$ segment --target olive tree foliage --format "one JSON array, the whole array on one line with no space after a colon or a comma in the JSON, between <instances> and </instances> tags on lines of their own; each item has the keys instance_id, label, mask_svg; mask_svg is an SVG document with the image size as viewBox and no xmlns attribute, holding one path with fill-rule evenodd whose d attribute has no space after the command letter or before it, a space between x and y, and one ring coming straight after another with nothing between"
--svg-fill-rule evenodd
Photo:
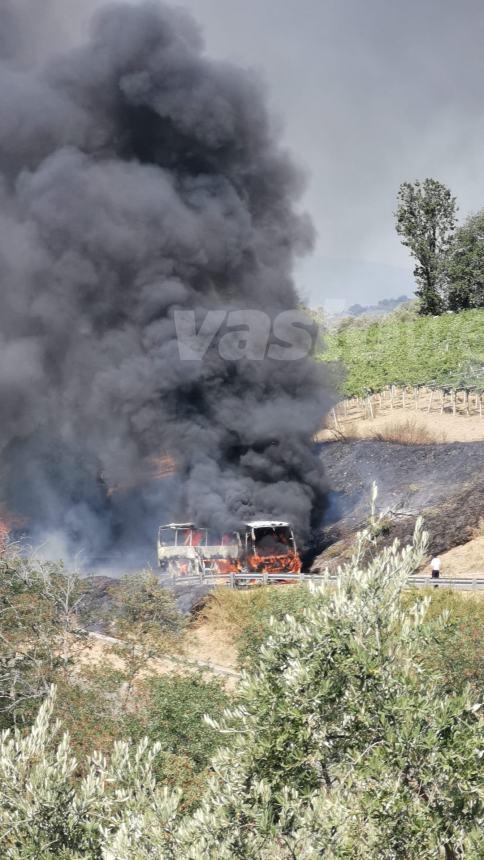
<instances>
[{"instance_id":1,"label":"olive tree foliage","mask_svg":"<svg viewBox=\"0 0 484 860\"><path fill-rule=\"evenodd\" d=\"M79 617L85 597L81 579L77 573L66 571L60 563L48 562L25 556L15 544L7 544L0 556L0 727L14 723L29 722L40 701L44 699L54 679L67 676L72 671L74 654L87 646L86 635L81 628Z\"/></svg>"},{"instance_id":2,"label":"olive tree foliage","mask_svg":"<svg viewBox=\"0 0 484 860\"><path fill-rule=\"evenodd\" d=\"M443 268L445 257L450 246L456 223L456 200L446 186L434 179L426 179L422 182L404 182L400 187L397 198L396 223L396 230L402 242L410 251L416 262L413 273L417 283L416 295L420 298L420 313L425 314L440 314L445 306L443 279Z\"/></svg>"},{"instance_id":3,"label":"olive tree foliage","mask_svg":"<svg viewBox=\"0 0 484 860\"><path fill-rule=\"evenodd\" d=\"M117 743L109 760L97 753L93 756L86 776L73 788L77 762L70 750L68 734L60 734L60 724L52 720L55 696L52 690L40 710L28 737L18 729L4 732L0 741L0 780L2 787L0 809L0 856L11 860L63 858L102 858L102 845L109 843L110 835L120 827L129 809L129 816L142 818L146 810L156 816L161 829L171 809L176 810L176 796L172 799L156 790L152 764L159 750L156 745L150 747L146 739L133 749L128 742Z\"/></svg>"},{"instance_id":4,"label":"olive tree foliage","mask_svg":"<svg viewBox=\"0 0 484 860\"><path fill-rule=\"evenodd\" d=\"M484 209L467 219L465 223L455 231L455 235L445 261L445 281L446 303L448 309L454 311L484 307Z\"/></svg>"},{"instance_id":5,"label":"olive tree foliage","mask_svg":"<svg viewBox=\"0 0 484 860\"><path fill-rule=\"evenodd\" d=\"M300 615L275 622L252 670L244 676L233 710L226 711L218 729L232 741L211 760L213 773L196 812L182 815L178 794L156 786L153 774L154 751L144 743L134 750L124 743L117 745L111 761L95 756L82 783L74 784L75 766L66 737L58 741L58 726L50 727L51 698L47 700L29 737L17 732L4 734L0 747L0 781L4 787L0 813L0 856L15 860L34 857L87 858L103 860L200 860L315 858L370 860L457 860L479 860L483 847L480 829L478 709L468 694L445 694L440 678L427 672L421 657L434 630L426 621L427 601L423 598L404 610L401 596L409 575L417 569L425 555L426 537L418 521L412 546L402 549L396 544L379 552L376 547L377 519L373 514L367 528L359 535L352 560L339 571L339 580L313 589L311 601Z\"/></svg>"},{"instance_id":6,"label":"olive tree foliage","mask_svg":"<svg viewBox=\"0 0 484 860\"><path fill-rule=\"evenodd\" d=\"M183 629L184 619L177 607L173 592L162 585L159 579L149 568L140 572L123 576L111 590L112 604L107 615L112 632L123 638L134 637L142 638L152 633L161 631L166 635L178 635Z\"/></svg>"},{"instance_id":7,"label":"olive tree foliage","mask_svg":"<svg viewBox=\"0 0 484 860\"><path fill-rule=\"evenodd\" d=\"M137 573L123 576L111 591L112 602L105 619L109 624L108 630L120 640L113 650L123 661L126 678L123 700L126 706L133 694L135 683L147 670L152 659L162 656L169 650L176 649L178 640L185 624L185 619L182 613L178 610L173 592L161 585L159 579L149 568Z\"/></svg>"}]
</instances>

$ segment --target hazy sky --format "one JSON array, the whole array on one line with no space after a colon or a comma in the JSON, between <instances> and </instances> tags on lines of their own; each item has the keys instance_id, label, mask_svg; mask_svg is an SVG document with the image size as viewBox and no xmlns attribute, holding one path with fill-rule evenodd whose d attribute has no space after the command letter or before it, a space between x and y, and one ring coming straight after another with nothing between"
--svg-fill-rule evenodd
<instances>
[{"instance_id":1,"label":"hazy sky","mask_svg":"<svg viewBox=\"0 0 484 860\"><path fill-rule=\"evenodd\" d=\"M366 304L383 297L413 292L412 262L395 234L393 220L397 188L402 181L432 176L449 185L459 201L461 218L484 205L484 0L181 0L178 4L192 10L204 31L208 53L257 69L266 83L270 105L281 121L281 136L308 172L308 188L303 204L311 213L319 235L315 255L300 266L296 275L299 287L312 304L340 302ZM85 0L87 6L97 0Z\"/></svg>"}]
</instances>

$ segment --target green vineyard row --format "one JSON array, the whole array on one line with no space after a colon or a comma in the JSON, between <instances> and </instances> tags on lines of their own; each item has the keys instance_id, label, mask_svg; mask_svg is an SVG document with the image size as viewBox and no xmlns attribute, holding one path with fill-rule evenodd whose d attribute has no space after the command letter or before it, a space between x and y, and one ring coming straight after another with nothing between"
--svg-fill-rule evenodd
<instances>
[{"instance_id":1,"label":"green vineyard row","mask_svg":"<svg viewBox=\"0 0 484 860\"><path fill-rule=\"evenodd\" d=\"M318 355L318 359L327 362L340 392L348 396L360 396L369 391L377 392L392 384L402 386L434 385L441 388L484 390L484 310L479 309L433 317L419 317L410 321L399 321L391 318L370 322L366 325L350 325L324 334L324 347Z\"/></svg>"}]
</instances>

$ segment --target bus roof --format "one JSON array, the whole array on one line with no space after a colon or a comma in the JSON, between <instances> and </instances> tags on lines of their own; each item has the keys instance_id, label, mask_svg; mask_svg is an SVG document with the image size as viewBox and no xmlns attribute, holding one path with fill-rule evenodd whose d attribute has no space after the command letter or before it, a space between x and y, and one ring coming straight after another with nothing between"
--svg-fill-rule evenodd
<instances>
[{"instance_id":1,"label":"bus roof","mask_svg":"<svg viewBox=\"0 0 484 860\"><path fill-rule=\"evenodd\" d=\"M245 525L251 528L257 528L270 527L268 528L290 527L290 523L285 521L267 520L255 520L246 522Z\"/></svg>"},{"instance_id":2,"label":"bus roof","mask_svg":"<svg viewBox=\"0 0 484 860\"><path fill-rule=\"evenodd\" d=\"M195 528L195 525L192 523L170 523L166 524L160 525L160 529L169 528L181 528L185 529L190 528Z\"/></svg>"},{"instance_id":3,"label":"bus roof","mask_svg":"<svg viewBox=\"0 0 484 860\"><path fill-rule=\"evenodd\" d=\"M253 521L245 521L244 526L251 528L270 528L291 527L290 523L286 521L270 520L255 520ZM175 529L199 529L205 527L198 527L193 523L170 523L161 525L160 529L170 528Z\"/></svg>"}]
</instances>

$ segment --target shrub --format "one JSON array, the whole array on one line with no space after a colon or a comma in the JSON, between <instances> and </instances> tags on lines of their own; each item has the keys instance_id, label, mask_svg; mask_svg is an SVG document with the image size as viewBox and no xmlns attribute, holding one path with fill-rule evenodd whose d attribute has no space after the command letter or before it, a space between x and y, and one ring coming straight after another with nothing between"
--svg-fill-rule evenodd
<instances>
[{"instance_id":1,"label":"shrub","mask_svg":"<svg viewBox=\"0 0 484 860\"><path fill-rule=\"evenodd\" d=\"M427 613L427 622L429 626L429 635L425 650L422 656L429 671L433 674L441 677L444 688L449 694L462 692L467 685L471 685L474 695L482 701L484 690L484 601L480 596L457 592L446 589L439 589L432 592ZM409 603L423 599L417 593L407 597ZM439 623L443 616L446 622Z\"/></svg>"},{"instance_id":2,"label":"shrub","mask_svg":"<svg viewBox=\"0 0 484 860\"><path fill-rule=\"evenodd\" d=\"M415 418L411 418L401 422L388 423L379 431L375 432L374 438L381 441L385 441L397 444L410 445L430 444L444 442L443 434L437 434L417 422Z\"/></svg>"},{"instance_id":3,"label":"shrub","mask_svg":"<svg viewBox=\"0 0 484 860\"><path fill-rule=\"evenodd\" d=\"M45 696L54 680L70 675L72 671L72 655L77 648L84 649L86 638L78 624L78 612L83 599L82 584L77 575L66 572L61 564L43 562L22 556L15 546L8 546L0 556L0 728L17 723L29 723L33 718L40 702Z\"/></svg>"},{"instance_id":4,"label":"shrub","mask_svg":"<svg viewBox=\"0 0 484 860\"><path fill-rule=\"evenodd\" d=\"M185 622L182 614L177 608L173 592L162 586L157 576L150 569L141 572L124 576L112 591L114 607L110 614L114 631L124 635L132 630L147 633L153 631L176 635L182 631Z\"/></svg>"},{"instance_id":5,"label":"shrub","mask_svg":"<svg viewBox=\"0 0 484 860\"><path fill-rule=\"evenodd\" d=\"M182 808L192 808L197 805L207 778L210 761L214 753L223 742L223 738L217 730L205 722L205 714L216 721L221 718L231 699L218 680L205 680L201 675L190 674L182 676L169 676L150 680L147 685L147 707L144 716L144 730L152 742L157 742L160 750L155 762L155 774L158 782L182 789Z\"/></svg>"},{"instance_id":6,"label":"shrub","mask_svg":"<svg viewBox=\"0 0 484 860\"><path fill-rule=\"evenodd\" d=\"M201 770L207 766L216 747L220 745L220 735L204 721L204 714L218 719L229 702L229 697L218 680L205 680L200 675L191 674L184 676L169 676L151 680L149 684L148 735L152 741L159 742L162 752L188 756L193 763L195 770Z\"/></svg>"},{"instance_id":7,"label":"shrub","mask_svg":"<svg viewBox=\"0 0 484 860\"><path fill-rule=\"evenodd\" d=\"M252 602L252 613L248 624L241 632L238 638L239 658L242 666L251 666L257 661L261 648L270 634L273 623L280 621L289 613L296 618L302 618L305 609L313 602L312 594L306 586L291 585L276 588L272 586L265 589L265 593Z\"/></svg>"},{"instance_id":8,"label":"shrub","mask_svg":"<svg viewBox=\"0 0 484 860\"><path fill-rule=\"evenodd\" d=\"M52 692L42 706L30 733L26 736L19 730L3 732L0 741L0 780L2 787L0 810L0 856L6 860L51 860L51 858L101 860L102 848L127 817L141 814L159 803L168 816L170 806L162 803L162 794L157 792L153 769L153 761L158 751L156 747L150 749L146 740L134 748L126 742L116 744L110 760L98 753L89 759L86 776L76 785L77 762L72 754L68 735L60 736L60 725L52 721L54 696ZM163 828L163 813L159 822ZM176 796L171 804L176 807Z\"/></svg>"},{"instance_id":9,"label":"shrub","mask_svg":"<svg viewBox=\"0 0 484 860\"><path fill-rule=\"evenodd\" d=\"M125 677L122 673L111 669L108 662L101 665L77 667L75 673L69 678L55 677L57 692L53 714L69 734L71 749L78 762L77 774L84 774L90 757L96 751L106 755L111 753L116 742L131 735L142 737L139 720L135 714L129 713L123 705Z\"/></svg>"}]
</instances>

